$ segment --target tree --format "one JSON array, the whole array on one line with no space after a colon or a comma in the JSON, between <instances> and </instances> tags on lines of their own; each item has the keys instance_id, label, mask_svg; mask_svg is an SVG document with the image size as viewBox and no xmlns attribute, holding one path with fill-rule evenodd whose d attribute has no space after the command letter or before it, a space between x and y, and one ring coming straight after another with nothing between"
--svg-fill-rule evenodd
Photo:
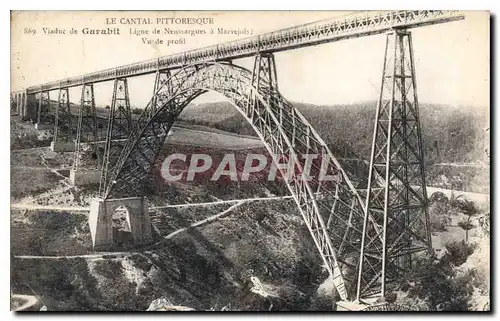
<instances>
[{"instance_id":1,"label":"tree","mask_svg":"<svg viewBox=\"0 0 500 321\"><path fill-rule=\"evenodd\" d=\"M449 252L439 258L433 256L416 258L414 267L405 276L400 279L402 285L401 289L407 293L407 297L397 301L398 303L403 304L411 303L418 306L417 310L426 310L421 304L425 303L430 311L467 311L469 308L469 299L473 290L472 285L472 274L468 273L464 277L458 274L456 267L462 264L473 251L474 248L464 243L455 242L457 243L445 245Z\"/></svg>"},{"instance_id":2,"label":"tree","mask_svg":"<svg viewBox=\"0 0 500 321\"><path fill-rule=\"evenodd\" d=\"M480 226L489 238L490 232L490 213L485 213L478 218L478 222Z\"/></svg>"},{"instance_id":3,"label":"tree","mask_svg":"<svg viewBox=\"0 0 500 321\"><path fill-rule=\"evenodd\" d=\"M469 244L463 240L461 241L457 241L446 243L445 247L446 251L445 255L440 259L447 264L451 263L453 265L458 267L465 263L467 259L474 251L477 246Z\"/></svg>"},{"instance_id":4,"label":"tree","mask_svg":"<svg viewBox=\"0 0 500 321\"><path fill-rule=\"evenodd\" d=\"M479 212L473 201L467 199L462 195L460 195L455 199L454 204L458 210L468 217L460 222L459 221L458 226L465 230L466 236L466 242L468 242L468 231L476 226L471 222L472 217L478 214Z\"/></svg>"},{"instance_id":5,"label":"tree","mask_svg":"<svg viewBox=\"0 0 500 321\"><path fill-rule=\"evenodd\" d=\"M438 231L446 231L451 222L450 211L450 203L448 199L444 193L440 192L436 192L431 195L429 199L430 203L429 208L429 212L431 227L433 232Z\"/></svg>"},{"instance_id":6,"label":"tree","mask_svg":"<svg viewBox=\"0 0 500 321\"><path fill-rule=\"evenodd\" d=\"M469 230L470 230L476 226L470 222L470 217L468 217L468 218L461 221L456 224L463 229L465 231L466 235L466 242L468 242L468 236Z\"/></svg>"}]
</instances>

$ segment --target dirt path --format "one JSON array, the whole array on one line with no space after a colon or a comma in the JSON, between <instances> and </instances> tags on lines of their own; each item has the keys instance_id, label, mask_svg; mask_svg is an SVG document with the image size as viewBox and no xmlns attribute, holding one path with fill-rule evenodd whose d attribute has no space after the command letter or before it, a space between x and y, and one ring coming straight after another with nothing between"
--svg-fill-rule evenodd
<instances>
[{"instance_id":1,"label":"dirt path","mask_svg":"<svg viewBox=\"0 0 500 321\"><path fill-rule=\"evenodd\" d=\"M213 202L195 203L184 204L168 205L152 207L149 207L150 210L162 209L167 208L178 208L194 206L210 206L220 204L228 204L241 202L262 201L281 200L290 199L293 197L291 196L277 196L275 197L260 197L243 199L231 200L222 200Z\"/></svg>"},{"instance_id":2,"label":"dirt path","mask_svg":"<svg viewBox=\"0 0 500 321\"><path fill-rule=\"evenodd\" d=\"M212 202L196 203L182 204L159 206L153 207L149 207L150 210L155 210L169 208L197 207L200 206L212 206L222 204L242 203L256 201L263 201L282 200L291 199L293 196L278 196L274 197L260 197L244 199L230 200L223 200ZM76 207L64 206L42 205L26 203L15 203L11 204L11 209L39 210L46 210L75 212L90 211L90 207Z\"/></svg>"},{"instance_id":3,"label":"dirt path","mask_svg":"<svg viewBox=\"0 0 500 321\"><path fill-rule=\"evenodd\" d=\"M221 218L225 216L229 215L229 213L246 202L242 201L239 201L239 202L231 206L225 210L215 215L209 217L203 220L196 222L185 228L182 228L175 231L171 233L164 237L164 239L169 239L180 233L187 231L189 229L202 226L208 224Z\"/></svg>"},{"instance_id":4,"label":"dirt path","mask_svg":"<svg viewBox=\"0 0 500 321\"><path fill-rule=\"evenodd\" d=\"M115 258L122 258L134 254L134 252L103 252L105 253L100 252L99 254L74 255L67 256L63 255L57 256L30 255L24 255L14 256L14 258L21 259L42 259L51 260L70 259L81 258L88 259L92 259Z\"/></svg>"},{"instance_id":5,"label":"dirt path","mask_svg":"<svg viewBox=\"0 0 500 321\"><path fill-rule=\"evenodd\" d=\"M35 170L43 170L47 171L48 169L49 171L51 170L46 167L36 166L29 166L16 165L9 167L12 169L18 169Z\"/></svg>"},{"instance_id":6,"label":"dirt path","mask_svg":"<svg viewBox=\"0 0 500 321\"><path fill-rule=\"evenodd\" d=\"M73 185L71 185L70 179L66 177L58 172L58 169L54 169L48 166L47 161L43 155L40 155L40 156L42 160L42 166L43 164L46 168L59 177L62 178L60 181L61 182L67 186L69 186L73 187Z\"/></svg>"},{"instance_id":7,"label":"dirt path","mask_svg":"<svg viewBox=\"0 0 500 321\"><path fill-rule=\"evenodd\" d=\"M16 204L11 204L11 209L15 209L36 210L42 210L63 211L73 212L77 211L79 212L84 211L90 211L90 208L86 207L73 207L63 206L41 205L34 204L18 203L14 203Z\"/></svg>"},{"instance_id":8,"label":"dirt path","mask_svg":"<svg viewBox=\"0 0 500 321\"><path fill-rule=\"evenodd\" d=\"M491 194L482 193L468 192L457 190L448 189L428 186L427 189L427 193L429 197L434 193L437 192L441 192L447 196L450 199L453 193L455 196L462 195L466 196L469 199L477 203L489 203L490 195Z\"/></svg>"},{"instance_id":9,"label":"dirt path","mask_svg":"<svg viewBox=\"0 0 500 321\"><path fill-rule=\"evenodd\" d=\"M440 166L459 167L467 167L484 168L488 168L489 166L488 164L474 163L438 163L436 164L431 165L434 166Z\"/></svg>"}]
</instances>

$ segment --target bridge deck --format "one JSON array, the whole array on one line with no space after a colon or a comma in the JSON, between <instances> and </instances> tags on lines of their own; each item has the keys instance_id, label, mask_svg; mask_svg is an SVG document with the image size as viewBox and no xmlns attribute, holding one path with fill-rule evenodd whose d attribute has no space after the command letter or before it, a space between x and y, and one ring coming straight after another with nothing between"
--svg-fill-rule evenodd
<instances>
[{"instance_id":1,"label":"bridge deck","mask_svg":"<svg viewBox=\"0 0 500 321\"><path fill-rule=\"evenodd\" d=\"M30 94L70 87L79 86L85 83L99 83L121 77L130 77L153 73L159 70L179 68L186 65L214 61L221 61L242 58L254 55L260 52L277 52L347 39L384 33L395 28L403 28L407 29L464 19L464 15L456 11L416 10L409 11L363 12L348 16L315 22L254 36L239 40L224 43L145 61L130 64L38 85L29 87L26 91Z\"/></svg>"}]
</instances>

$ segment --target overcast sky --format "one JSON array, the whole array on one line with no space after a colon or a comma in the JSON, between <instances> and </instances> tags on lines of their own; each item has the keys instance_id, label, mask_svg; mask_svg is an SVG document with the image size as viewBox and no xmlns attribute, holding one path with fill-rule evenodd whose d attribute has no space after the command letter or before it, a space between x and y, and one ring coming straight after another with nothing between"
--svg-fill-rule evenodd
<instances>
[{"instance_id":1,"label":"overcast sky","mask_svg":"<svg viewBox=\"0 0 500 321\"><path fill-rule=\"evenodd\" d=\"M74 28L80 30L85 27L96 28L106 27L104 20L110 17L137 17L158 16L173 17L171 12L152 13L94 12L67 13L37 12L13 14L12 23L12 90L98 70L218 43L241 38L236 36L204 36L188 37L185 45L170 46L146 45L142 44L139 37L129 35L128 26L122 24L122 36L41 35L42 27ZM481 12L467 12L466 20L412 30L413 38L419 100L423 102L457 105L489 106L489 32L488 15ZM377 99L380 83L385 35L377 35L288 51L276 54L279 86L282 93L288 100L324 105L352 103ZM250 28L256 34L345 14L336 12L257 12L216 14L191 12L186 14L176 13L176 16L214 17L214 28ZM129 79L131 102L133 106L143 107L151 97L154 75L148 75ZM111 104L112 82L95 85L96 102L100 105ZM223 100L217 94L208 94L196 102ZM72 101L77 102L80 97L80 88L73 88L70 93ZM248 58L234 61L247 69L251 67L252 61ZM37 35L24 35L24 28L37 28ZM57 93L51 91L51 98L56 99Z\"/></svg>"}]
</instances>

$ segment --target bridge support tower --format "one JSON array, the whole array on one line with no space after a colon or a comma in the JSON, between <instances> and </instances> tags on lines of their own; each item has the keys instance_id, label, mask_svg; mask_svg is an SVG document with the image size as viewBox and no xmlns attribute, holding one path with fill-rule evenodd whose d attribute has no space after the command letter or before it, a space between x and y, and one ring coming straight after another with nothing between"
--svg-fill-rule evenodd
<instances>
[{"instance_id":1,"label":"bridge support tower","mask_svg":"<svg viewBox=\"0 0 500 321\"><path fill-rule=\"evenodd\" d=\"M431 246L428 212L428 201L425 180L424 159L415 73L411 33L405 30L393 30L387 34L380 95L377 107L370 163L362 243L357 289L357 300L376 296L384 298L392 281L412 268L412 257L418 252L430 250ZM375 224L368 223L368 212L374 217ZM374 224L382 227L377 234ZM368 268L378 273L366 273ZM375 237L378 233L382 233L382 238Z\"/></svg>"},{"instance_id":2,"label":"bridge support tower","mask_svg":"<svg viewBox=\"0 0 500 321\"><path fill-rule=\"evenodd\" d=\"M98 142L99 138L98 131L98 123L95 105L94 90L93 84L83 84L82 89L76 137L75 141L73 167L70 173L70 180L73 185L83 185L98 184L100 179L101 154Z\"/></svg>"},{"instance_id":3,"label":"bridge support tower","mask_svg":"<svg viewBox=\"0 0 500 321\"><path fill-rule=\"evenodd\" d=\"M10 102L10 114L11 116L15 116L20 114L22 109L22 105L24 94L24 92L18 93L20 92L15 92L17 93L11 93Z\"/></svg>"},{"instance_id":4,"label":"bridge support tower","mask_svg":"<svg viewBox=\"0 0 500 321\"><path fill-rule=\"evenodd\" d=\"M121 152L132 129L130 102L128 87L128 83L126 78L117 78L114 82L114 87L111 107L108 122L106 134L106 142L101 170L100 189L100 196L104 193L110 176L114 169L114 167L120 156Z\"/></svg>"},{"instance_id":5,"label":"bridge support tower","mask_svg":"<svg viewBox=\"0 0 500 321\"><path fill-rule=\"evenodd\" d=\"M35 94L29 94L25 93L25 99L21 107L20 114L23 120L36 119L37 110L38 102Z\"/></svg>"},{"instance_id":6,"label":"bridge support tower","mask_svg":"<svg viewBox=\"0 0 500 321\"><path fill-rule=\"evenodd\" d=\"M75 147L75 143L73 142L74 132L70 107L69 92L69 88L62 88L59 92L58 104L56 108L55 117L55 123L53 140L51 143L51 150L55 152L65 152L74 151Z\"/></svg>"},{"instance_id":7,"label":"bridge support tower","mask_svg":"<svg viewBox=\"0 0 500 321\"><path fill-rule=\"evenodd\" d=\"M50 129L53 123L52 115L50 113L51 106L50 95L48 91L44 91L39 94L39 98L37 111L35 128L39 130L43 130Z\"/></svg>"},{"instance_id":8,"label":"bridge support tower","mask_svg":"<svg viewBox=\"0 0 500 321\"><path fill-rule=\"evenodd\" d=\"M11 97L11 115L19 115L24 120L32 119L35 123L37 116L37 108L38 102L35 94L28 94L26 90L14 93L13 93Z\"/></svg>"},{"instance_id":9,"label":"bridge support tower","mask_svg":"<svg viewBox=\"0 0 500 321\"><path fill-rule=\"evenodd\" d=\"M118 207L125 207L127 214L127 223L134 241L134 245L139 245L148 244L152 242L151 224L148 211L148 203L146 198L140 197L133 198L113 199L104 200L100 198L91 200L91 207L89 217L89 224L91 233L93 249L98 251L109 250L115 245L115 241L113 235L112 218L114 213Z\"/></svg>"},{"instance_id":10,"label":"bridge support tower","mask_svg":"<svg viewBox=\"0 0 500 321\"><path fill-rule=\"evenodd\" d=\"M133 129L127 79L123 78L116 78L114 84L113 97L108 121L105 148L100 175L100 193L101 197L92 201L89 219L89 224L91 231L94 250L107 250L114 245L116 240L113 239L112 216L116 208L124 206L128 209L127 220L135 245L147 244L152 242L151 224L148 209L147 198L139 197L115 199L110 199L104 196L111 177L126 141ZM148 119L153 117L158 105L162 104L168 96L164 91L164 85L170 76L170 71L158 71L155 79L153 97L150 108L150 115L147 115Z\"/></svg>"}]
</instances>

